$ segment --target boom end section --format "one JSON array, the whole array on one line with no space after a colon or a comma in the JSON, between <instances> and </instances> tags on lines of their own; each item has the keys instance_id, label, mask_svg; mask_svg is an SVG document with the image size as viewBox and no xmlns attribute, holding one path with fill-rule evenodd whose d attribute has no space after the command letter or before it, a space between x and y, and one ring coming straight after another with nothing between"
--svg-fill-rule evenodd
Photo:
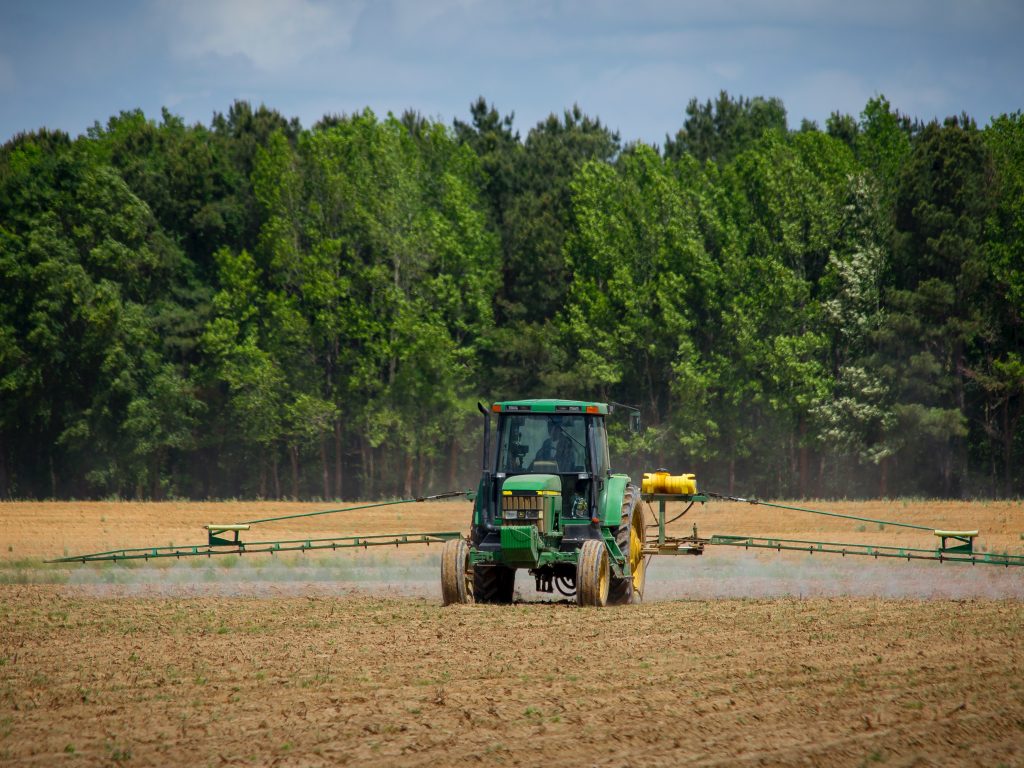
<instances>
[{"instance_id":1,"label":"boom end section","mask_svg":"<svg viewBox=\"0 0 1024 768\"><path fill-rule=\"evenodd\" d=\"M208 533L208 546L225 546L238 547L241 543L239 539L239 533L250 529L250 524L209 524L203 527ZM234 535L233 539L223 537L218 534L233 533Z\"/></svg>"},{"instance_id":2,"label":"boom end section","mask_svg":"<svg viewBox=\"0 0 1024 768\"><path fill-rule=\"evenodd\" d=\"M967 531L934 530L934 535L941 539L940 553L973 553L973 541L979 534L979 530ZM952 539L954 543L951 545L947 545L948 539Z\"/></svg>"}]
</instances>

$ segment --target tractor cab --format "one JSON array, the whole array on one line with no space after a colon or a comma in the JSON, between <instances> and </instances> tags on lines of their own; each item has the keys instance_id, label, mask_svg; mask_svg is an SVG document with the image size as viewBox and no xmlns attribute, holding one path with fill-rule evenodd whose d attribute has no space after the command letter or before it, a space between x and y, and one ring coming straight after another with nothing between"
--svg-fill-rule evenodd
<instances>
[{"instance_id":1,"label":"tractor cab","mask_svg":"<svg viewBox=\"0 0 1024 768\"><path fill-rule=\"evenodd\" d=\"M589 527L597 511L611 471L605 421L610 409L605 404L559 400L525 400L495 403L488 415L497 414L496 454L492 462L485 447L484 475L476 512L476 543L482 547L499 546L500 527L533 520L540 534L563 532L566 525L581 523Z\"/></svg>"},{"instance_id":2,"label":"tractor cab","mask_svg":"<svg viewBox=\"0 0 1024 768\"><path fill-rule=\"evenodd\" d=\"M585 412L586 404L576 404L547 411L503 411L499 419L495 478L500 481L502 508L513 500L507 497L543 493L561 497L561 510L541 527L550 530L559 528L562 518L589 518L595 502L595 480L608 472L609 461L604 414Z\"/></svg>"}]
</instances>

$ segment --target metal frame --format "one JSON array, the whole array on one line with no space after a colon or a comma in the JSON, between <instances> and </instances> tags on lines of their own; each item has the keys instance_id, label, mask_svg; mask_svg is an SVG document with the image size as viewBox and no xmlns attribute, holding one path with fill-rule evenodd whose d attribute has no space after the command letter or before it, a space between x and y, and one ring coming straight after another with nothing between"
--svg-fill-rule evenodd
<instances>
[{"instance_id":1,"label":"metal frame","mask_svg":"<svg viewBox=\"0 0 1024 768\"><path fill-rule=\"evenodd\" d=\"M1011 566L1024 566L1024 556L1004 553L981 553L973 551L973 540L978 532L937 530L923 526L823 511L708 493L691 495L645 494L640 498L645 502L658 501L657 539L646 542L644 553L648 555L702 555L706 546L728 546L767 550L864 556L897 559ZM698 536L696 524L690 537L670 537L666 535L666 502L673 501L687 503L706 502L710 498L757 504L809 513L928 531L941 538L941 545L936 549L795 539L770 538L753 536L720 534L705 538Z\"/></svg>"},{"instance_id":2,"label":"metal frame","mask_svg":"<svg viewBox=\"0 0 1024 768\"><path fill-rule=\"evenodd\" d=\"M318 550L332 549L367 548L374 546L398 546L412 544L442 543L448 540L462 538L462 532L429 532L425 533L407 533L364 536L313 538L274 541L209 543L205 545L167 546L146 548L121 549L83 555L65 557L47 561L51 563L81 563L111 561L144 560L164 558L177 558L195 556L235 555Z\"/></svg>"},{"instance_id":3,"label":"metal frame","mask_svg":"<svg viewBox=\"0 0 1024 768\"><path fill-rule=\"evenodd\" d=\"M749 548L804 552L811 554L818 553L853 555L911 560L930 560L942 562L952 562L1009 566L1024 566L1024 556L1016 555L964 551L960 546L932 550L919 548L786 539L775 539L744 536L714 535L707 543L711 545L738 546Z\"/></svg>"}]
</instances>

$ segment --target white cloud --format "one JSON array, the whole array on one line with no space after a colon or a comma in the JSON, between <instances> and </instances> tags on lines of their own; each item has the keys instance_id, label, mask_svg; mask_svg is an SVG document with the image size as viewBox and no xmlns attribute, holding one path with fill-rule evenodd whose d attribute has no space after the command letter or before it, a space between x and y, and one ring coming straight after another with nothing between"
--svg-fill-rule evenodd
<instances>
[{"instance_id":1,"label":"white cloud","mask_svg":"<svg viewBox=\"0 0 1024 768\"><path fill-rule=\"evenodd\" d=\"M436 23L450 24L467 18L479 18L477 11L487 11L486 7L476 0L435 0L429 3L418 0L405 0L396 4L396 11L395 25L398 31L404 35L412 35L420 33L426 27Z\"/></svg>"},{"instance_id":2,"label":"white cloud","mask_svg":"<svg viewBox=\"0 0 1024 768\"><path fill-rule=\"evenodd\" d=\"M309 0L168 0L161 4L177 28L171 33L171 49L176 56L185 59L199 59L209 56L229 58L241 55L258 69L268 72L278 72L296 67L311 56L330 49L346 48L350 45L353 29L364 4L357 0L329 5Z\"/></svg>"}]
</instances>

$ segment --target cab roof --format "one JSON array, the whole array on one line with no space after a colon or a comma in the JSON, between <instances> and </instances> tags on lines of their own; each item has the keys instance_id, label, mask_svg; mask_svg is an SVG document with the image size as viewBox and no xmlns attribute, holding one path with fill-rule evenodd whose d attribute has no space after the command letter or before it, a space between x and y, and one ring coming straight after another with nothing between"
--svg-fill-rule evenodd
<instances>
[{"instance_id":1,"label":"cab roof","mask_svg":"<svg viewBox=\"0 0 1024 768\"><path fill-rule=\"evenodd\" d=\"M505 412L560 413L567 414L579 414L606 415L610 412L607 404L590 401L585 401L554 399L528 399L520 400L495 402L492 406L492 411L500 413Z\"/></svg>"}]
</instances>

